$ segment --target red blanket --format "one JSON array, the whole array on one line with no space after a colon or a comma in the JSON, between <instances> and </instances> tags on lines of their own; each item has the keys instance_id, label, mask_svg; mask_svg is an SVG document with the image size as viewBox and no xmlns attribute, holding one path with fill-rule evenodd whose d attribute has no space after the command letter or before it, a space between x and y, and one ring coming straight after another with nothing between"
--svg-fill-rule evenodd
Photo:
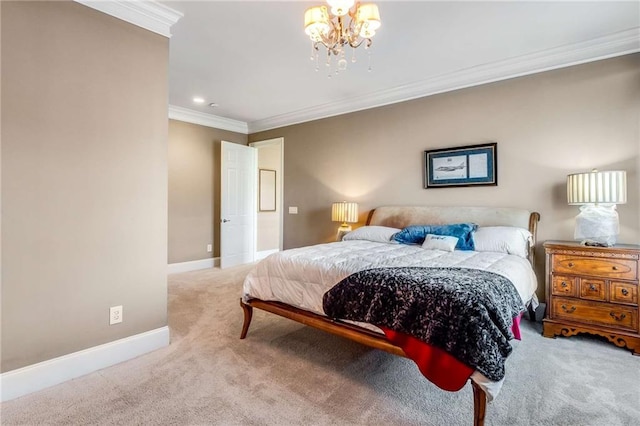
<instances>
[{"instance_id":1,"label":"red blanket","mask_svg":"<svg viewBox=\"0 0 640 426\"><path fill-rule=\"evenodd\" d=\"M416 363L422 374L433 383L444 390L451 391L458 391L463 387L474 371L474 369L454 357L443 350L423 342L409 335L391 330L382 326L381 328L389 341L397 346L401 347L407 356ZM521 319L521 314L513 319L512 331L515 338L519 340L521 339L519 324Z\"/></svg>"}]
</instances>

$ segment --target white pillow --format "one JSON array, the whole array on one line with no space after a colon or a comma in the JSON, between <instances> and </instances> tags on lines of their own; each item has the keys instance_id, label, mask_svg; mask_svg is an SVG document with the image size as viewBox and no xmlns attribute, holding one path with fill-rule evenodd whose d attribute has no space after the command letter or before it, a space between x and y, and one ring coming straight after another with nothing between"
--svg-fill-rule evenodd
<instances>
[{"instance_id":1,"label":"white pillow","mask_svg":"<svg viewBox=\"0 0 640 426\"><path fill-rule=\"evenodd\" d=\"M528 257L528 245L533 235L527 230L523 228L504 226L494 226L492 227L480 227L475 231L473 235L475 251L484 252L495 252L511 254L526 258Z\"/></svg>"},{"instance_id":2,"label":"white pillow","mask_svg":"<svg viewBox=\"0 0 640 426\"><path fill-rule=\"evenodd\" d=\"M441 235L426 234L424 242L422 245L423 248L428 249L437 249L450 252L454 251L459 239L458 237Z\"/></svg>"},{"instance_id":3,"label":"white pillow","mask_svg":"<svg viewBox=\"0 0 640 426\"><path fill-rule=\"evenodd\" d=\"M394 242L391 239L394 234L400 231L400 229L396 228L381 226L363 226L348 233L343 237L343 241L350 240L366 240L374 242L383 242L387 243Z\"/></svg>"}]
</instances>

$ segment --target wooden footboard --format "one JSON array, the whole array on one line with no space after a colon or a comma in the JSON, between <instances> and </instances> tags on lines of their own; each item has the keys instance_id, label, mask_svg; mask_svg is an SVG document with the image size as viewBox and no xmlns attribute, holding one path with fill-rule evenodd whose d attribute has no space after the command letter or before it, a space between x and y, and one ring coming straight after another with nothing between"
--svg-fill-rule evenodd
<instances>
[{"instance_id":1,"label":"wooden footboard","mask_svg":"<svg viewBox=\"0 0 640 426\"><path fill-rule=\"evenodd\" d=\"M252 319L253 307L257 308L336 335L352 340L356 342L400 356L406 357L405 352L399 347L389 342L383 335L351 324L319 315L279 302L264 301L259 299L251 299L245 303L241 298L240 303L244 313L244 321L240 338L245 339ZM470 380L473 389L474 401L474 426L483 426L486 412L487 396L485 392L478 384Z\"/></svg>"}]
</instances>

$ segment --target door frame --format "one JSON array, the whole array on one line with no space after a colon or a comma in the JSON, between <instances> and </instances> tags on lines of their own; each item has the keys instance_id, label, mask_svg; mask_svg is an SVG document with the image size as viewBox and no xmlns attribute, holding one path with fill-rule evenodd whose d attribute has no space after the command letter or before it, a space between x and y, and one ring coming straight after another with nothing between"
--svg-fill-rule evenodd
<instances>
[{"instance_id":1,"label":"door frame","mask_svg":"<svg viewBox=\"0 0 640 426\"><path fill-rule=\"evenodd\" d=\"M278 145L280 146L280 163L281 177L279 187L280 198L278 202L279 209L279 213L278 217L280 226L279 233L279 250L283 251L284 231L284 137L276 138L248 143L248 145L257 149L259 157L259 148L267 146ZM256 227L256 235L259 230Z\"/></svg>"}]
</instances>

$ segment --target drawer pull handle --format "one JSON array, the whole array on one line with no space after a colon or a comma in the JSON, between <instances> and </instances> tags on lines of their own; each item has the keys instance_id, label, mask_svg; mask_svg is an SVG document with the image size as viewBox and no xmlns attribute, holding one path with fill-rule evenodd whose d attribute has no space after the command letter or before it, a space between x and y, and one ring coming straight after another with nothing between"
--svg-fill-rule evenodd
<instances>
[{"instance_id":1,"label":"drawer pull handle","mask_svg":"<svg viewBox=\"0 0 640 426\"><path fill-rule=\"evenodd\" d=\"M626 288L625 288L621 289L621 291L622 295L626 296L630 293L629 292Z\"/></svg>"},{"instance_id":2,"label":"drawer pull handle","mask_svg":"<svg viewBox=\"0 0 640 426\"><path fill-rule=\"evenodd\" d=\"M573 305L570 309L566 307L567 306L563 304L561 307L565 312L569 313L573 313L576 309L575 305L574 307ZM613 313L610 314L613 315Z\"/></svg>"},{"instance_id":3,"label":"drawer pull handle","mask_svg":"<svg viewBox=\"0 0 640 426\"><path fill-rule=\"evenodd\" d=\"M597 291L597 289L595 285L591 284L589 286L589 290L592 291Z\"/></svg>"},{"instance_id":4,"label":"drawer pull handle","mask_svg":"<svg viewBox=\"0 0 640 426\"><path fill-rule=\"evenodd\" d=\"M564 281L562 281L561 286L562 288L566 288L567 287L567 283Z\"/></svg>"},{"instance_id":5,"label":"drawer pull handle","mask_svg":"<svg viewBox=\"0 0 640 426\"><path fill-rule=\"evenodd\" d=\"M570 268L574 266L575 265L571 262L569 262L568 264L568 268L569 266Z\"/></svg>"},{"instance_id":6,"label":"drawer pull handle","mask_svg":"<svg viewBox=\"0 0 640 426\"><path fill-rule=\"evenodd\" d=\"M610 312L610 316L614 318L617 321L621 321L625 319L626 318L626 314L625 313L621 313L619 316L614 313L615 312Z\"/></svg>"},{"instance_id":7,"label":"drawer pull handle","mask_svg":"<svg viewBox=\"0 0 640 426\"><path fill-rule=\"evenodd\" d=\"M618 267L616 266L612 266L612 269L615 271L619 270L618 269Z\"/></svg>"}]
</instances>

